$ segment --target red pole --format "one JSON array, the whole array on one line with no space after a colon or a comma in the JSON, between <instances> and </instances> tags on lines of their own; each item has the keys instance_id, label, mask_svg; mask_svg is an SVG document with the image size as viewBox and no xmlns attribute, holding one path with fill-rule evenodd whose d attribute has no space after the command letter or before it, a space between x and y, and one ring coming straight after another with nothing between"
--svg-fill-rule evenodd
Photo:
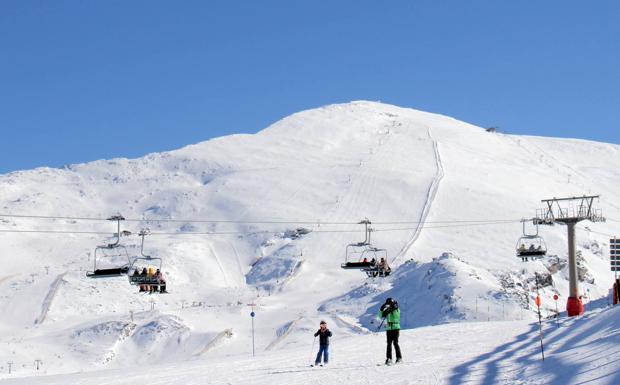
<instances>
[{"instance_id":1,"label":"red pole","mask_svg":"<svg viewBox=\"0 0 620 385\"><path fill-rule=\"evenodd\" d=\"M539 330L540 336L541 352L543 362L545 360L544 353L543 334L541 318L541 313L540 309L541 303L541 299L539 295L538 286L538 273L535 273L536 283L536 287L537 295L535 299L535 302L537 306L539 322Z\"/></svg>"},{"instance_id":2,"label":"red pole","mask_svg":"<svg viewBox=\"0 0 620 385\"><path fill-rule=\"evenodd\" d=\"M555 302L556 312L555 319L556 317L556 325L559 329L559 313L557 303L558 298L559 298L557 294L554 294L553 298Z\"/></svg>"}]
</instances>

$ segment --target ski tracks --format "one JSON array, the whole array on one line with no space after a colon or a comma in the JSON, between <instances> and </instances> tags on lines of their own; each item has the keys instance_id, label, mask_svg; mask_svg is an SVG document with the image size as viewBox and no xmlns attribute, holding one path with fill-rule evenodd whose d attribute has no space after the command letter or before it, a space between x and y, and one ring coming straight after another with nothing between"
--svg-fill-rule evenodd
<instances>
[{"instance_id":1,"label":"ski tracks","mask_svg":"<svg viewBox=\"0 0 620 385\"><path fill-rule=\"evenodd\" d=\"M444 176L444 170L439 149L439 144L432 135L430 127L427 127L427 134L433 145L436 169L436 173L427 191L425 202L421 215L420 215L416 229L410 240L405 245L392 261L393 264L403 257L408 252L420 235L438 191L440 183Z\"/></svg>"},{"instance_id":2,"label":"ski tracks","mask_svg":"<svg viewBox=\"0 0 620 385\"><path fill-rule=\"evenodd\" d=\"M240 277L244 277L245 275L243 267L240 260L239 255L236 248L235 247L233 242L228 242L228 243L232 250L235 256L236 262Z\"/></svg>"},{"instance_id":3,"label":"ski tracks","mask_svg":"<svg viewBox=\"0 0 620 385\"><path fill-rule=\"evenodd\" d=\"M211 245L207 243L209 250L213 256L221 272L225 282L226 286L229 286L229 280L227 276L226 272L217 255L215 251Z\"/></svg>"},{"instance_id":4,"label":"ski tracks","mask_svg":"<svg viewBox=\"0 0 620 385\"><path fill-rule=\"evenodd\" d=\"M63 278L66 273L59 274L56 278L51 284L48 293L43 301L40 315L35 319L34 324L39 324L43 323L46 317L50 307L61 283L63 282Z\"/></svg>"},{"instance_id":5,"label":"ski tracks","mask_svg":"<svg viewBox=\"0 0 620 385\"><path fill-rule=\"evenodd\" d=\"M372 167L373 164L381 164L380 160L385 157L383 149L385 142L383 136L375 146L368 147L365 151L360 153L359 164L349 173L346 185L339 193L334 204L326 213L324 217L325 221L342 221L361 220L363 216L368 215L363 211L367 209L368 203L373 201L371 194L377 190L377 183L376 171ZM336 253L344 239L342 235L338 235L341 239L331 241L331 254Z\"/></svg>"},{"instance_id":6,"label":"ski tracks","mask_svg":"<svg viewBox=\"0 0 620 385\"><path fill-rule=\"evenodd\" d=\"M0 284L3 284L4 282L9 280L16 276L16 274L12 274L14 275L10 275L0 278Z\"/></svg>"},{"instance_id":7,"label":"ski tracks","mask_svg":"<svg viewBox=\"0 0 620 385\"><path fill-rule=\"evenodd\" d=\"M195 356L200 356L221 345L224 340L233 337L233 332L232 328L224 330L216 335L211 341L209 341L201 351L195 354Z\"/></svg>"},{"instance_id":8,"label":"ski tracks","mask_svg":"<svg viewBox=\"0 0 620 385\"><path fill-rule=\"evenodd\" d=\"M373 333L369 330L363 327L357 325L351 322L346 320L340 316L336 314L332 313L330 313L334 318L337 322L345 326L359 334L371 334Z\"/></svg>"},{"instance_id":9,"label":"ski tracks","mask_svg":"<svg viewBox=\"0 0 620 385\"><path fill-rule=\"evenodd\" d=\"M297 325L303 318L304 317L299 317L298 319L294 320L287 326L285 331L279 336L270 343L264 350L268 351L272 349L278 344L282 341L295 329Z\"/></svg>"}]
</instances>

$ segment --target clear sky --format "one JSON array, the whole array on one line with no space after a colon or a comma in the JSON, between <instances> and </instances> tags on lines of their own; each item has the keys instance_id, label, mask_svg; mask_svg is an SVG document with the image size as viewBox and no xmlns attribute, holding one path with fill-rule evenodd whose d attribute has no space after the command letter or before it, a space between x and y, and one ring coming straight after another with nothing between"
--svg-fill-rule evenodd
<instances>
[{"instance_id":1,"label":"clear sky","mask_svg":"<svg viewBox=\"0 0 620 385\"><path fill-rule=\"evenodd\" d=\"M170 150L214 137L235 133L254 133L288 114L322 105L363 99L374 100L444 114L484 127L495 126L507 133L583 138L620 144L620 1L432 0L423 1L331 0L161 1L107 0L57 1L0 0L0 173L42 166L55 166L113 157L138 157L150 152Z\"/></svg>"}]
</instances>

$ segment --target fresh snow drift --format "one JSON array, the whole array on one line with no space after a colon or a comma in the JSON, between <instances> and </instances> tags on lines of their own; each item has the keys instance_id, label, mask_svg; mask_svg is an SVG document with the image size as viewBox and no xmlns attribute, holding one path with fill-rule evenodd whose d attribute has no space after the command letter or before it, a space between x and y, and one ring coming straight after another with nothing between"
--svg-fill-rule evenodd
<instances>
[{"instance_id":1,"label":"fresh snow drift","mask_svg":"<svg viewBox=\"0 0 620 385\"><path fill-rule=\"evenodd\" d=\"M518 358L494 368L483 363L513 351L512 344L535 351L535 271L543 276L543 317L555 315L554 293L560 294L559 307L563 311L568 290L566 235L562 226L540 228L549 250L548 258L525 263L514 256L515 242L522 232L520 219L533 217L543 198L601 193L600 205L609 222L579 225L580 283L586 301L605 305L612 282L607 252L609 235L618 234L620 146L579 140L524 137L493 133L447 117L373 102L355 102L299 112L254 135L233 135L137 159L102 160L58 169L43 168L0 175L0 214L50 216L58 219L0 216L0 238L3 243L0 305L7 310L0 315L1 377L24 377L24 383L35 383L32 376L62 374L37 380L43 383L128 383L136 367L162 367L170 383L191 383L207 373L210 382L252 383L249 375L233 374L234 362L257 371L256 383L307 383L315 373L295 372L297 366L307 367L312 335L320 319L326 319L334 333L333 367L320 368L328 383L382 379L382 371L395 369L396 377L422 383L463 383L473 371L481 370L480 383L495 383L501 370L512 370L506 380L525 383L533 373L541 384L561 380L562 372ZM139 230L148 226L153 233L145 239L145 253L162 257L171 295L139 294L126 278L88 279L84 273L92 268L94 247L112 241L116 223L78 218L106 218L118 212L128 218L121 227L134 235L121 238L133 257L140 254ZM366 217L373 221L372 244L386 249L394 272L387 278L369 279L361 272L340 269L346 244L364 240L363 226L354 224ZM399 300L402 316L403 338L404 366L386 369L373 367L384 358L383 336L375 335L377 308L387 295ZM569 344L555 351L563 365L581 366L582 352L568 348L586 334L600 335L588 325L614 322L615 310L564 322L567 328L554 332ZM421 370L461 342L446 336L457 332L465 338L483 337L479 346L469 342L434 372ZM611 361L601 373L600 384L612 379L618 365ZM257 358L252 360L251 316L256 311L254 344ZM584 340L593 349L606 349L608 342ZM63 372L94 371L68 378ZM32 365L37 358L44 362L39 371ZM426 373L421 378L411 378L411 373ZM425 350L416 349L426 339Z\"/></svg>"}]
</instances>

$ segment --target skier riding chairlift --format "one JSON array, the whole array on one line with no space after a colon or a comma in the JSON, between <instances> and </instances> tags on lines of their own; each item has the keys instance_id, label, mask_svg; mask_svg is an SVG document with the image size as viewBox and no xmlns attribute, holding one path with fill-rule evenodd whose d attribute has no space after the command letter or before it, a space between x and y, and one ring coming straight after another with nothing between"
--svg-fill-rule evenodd
<instances>
[{"instance_id":1,"label":"skier riding chairlift","mask_svg":"<svg viewBox=\"0 0 620 385\"><path fill-rule=\"evenodd\" d=\"M368 225L372 223L366 218L358 223L365 225L365 240L361 242L349 244L345 250L345 262L341 264L341 268L346 269L354 269L364 271L368 277L375 277L379 276L384 277L390 274L391 270L387 264L387 251L384 249L380 249L373 246L370 241L371 232L374 231ZM377 260L383 260L385 265L378 265Z\"/></svg>"},{"instance_id":2,"label":"skier riding chairlift","mask_svg":"<svg viewBox=\"0 0 620 385\"><path fill-rule=\"evenodd\" d=\"M149 229L142 229L139 234L142 238L141 247L141 256L135 257L129 269L135 272L133 274L128 276L130 285L139 285L141 292L145 291L166 293L166 280L162 272L162 259L158 257L153 257L144 254L144 237L150 233Z\"/></svg>"},{"instance_id":3,"label":"skier riding chairlift","mask_svg":"<svg viewBox=\"0 0 620 385\"><path fill-rule=\"evenodd\" d=\"M544 239L538 235L538 224L536 224L536 234L527 234L525 230L525 220L521 222L523 222L523 234L517 241L516 255L520 258L525 262L529 260L529 258L538 258L542 257L546 255L547 251L546 245Z\"/></svg>"}]
</instances>

